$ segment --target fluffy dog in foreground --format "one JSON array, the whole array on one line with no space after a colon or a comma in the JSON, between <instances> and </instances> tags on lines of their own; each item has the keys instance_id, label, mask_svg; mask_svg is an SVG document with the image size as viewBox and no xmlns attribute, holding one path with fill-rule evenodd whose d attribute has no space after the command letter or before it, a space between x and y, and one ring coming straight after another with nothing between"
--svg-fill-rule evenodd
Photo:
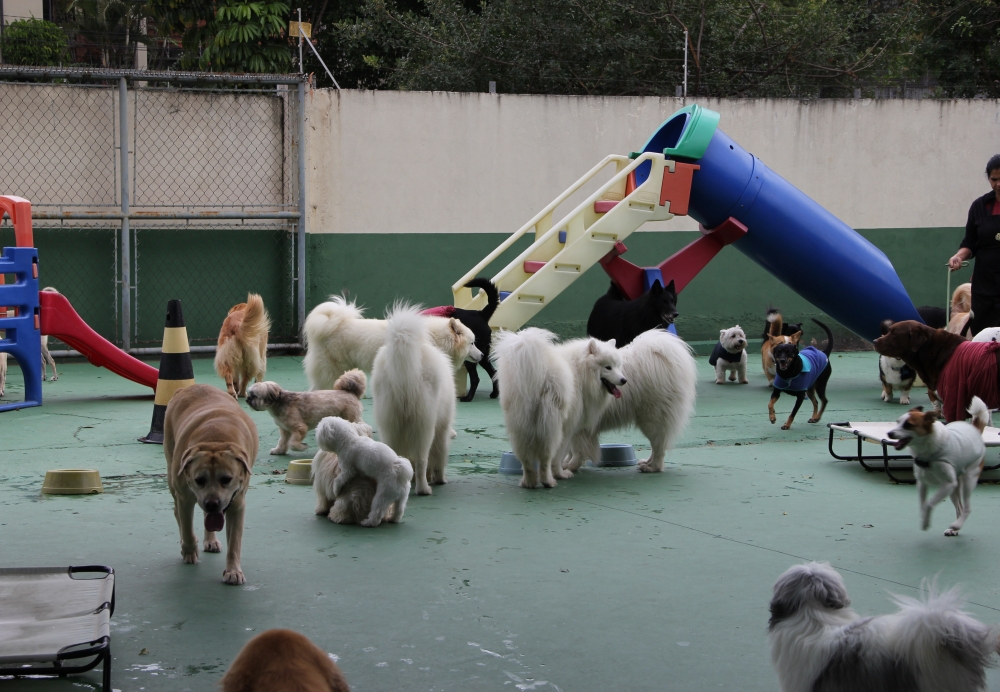
<instances>
[{"instance_id":1,"label":"fluffy dog in foreground","mask_svg":"<svg viewBox=\"0 0 1000 692\"><path fill-rule=\"evenodd\" d=\"M363 428L337 417L327 417L319 424L316 435L319 446L324 450L337 455L338 472L329 484L326 471L317 471L314 475L315 486L319 502L315 513L320 514L324 503L327 508L343 495L353 479L361 477L375 480L376 490L369 503L370 509L366 517L359 522L362 526L376 527L383 521L400 522L404 514L414 470L408 460L397 456L388 445L375 441L366 435L368 426L363 424Z\"/></svg>"},{"instance_id":2,"label":"fluffy dog in foreground","mask_svg":"<svg viewBox=\"0 0 1000 692\"><path fill-rule=\"evenodd\" d=\"M741 384L748 384L746 373L747 358L746 349L746 334L738 325L732 328L720 331L720 337L709 359L709 364L715 368L716 376L716 384L724 384L728 370L730 381L737 381Z\"/></svg>"},{"instance_id":3,"label":"fluffy dog in foreground","mask_svg":"<svg viewBox=\"0 0 1000 692\"><path fill-rule=\"evenodd\" d=\"M238 304L231 308L220 330L214 363L217 374L225 380L228 393L235 398L244 397L251 378L260 383L265 374L268 332L270 327L270 321L260 295L250 293L247 298L247 302Z\"/></svg>"},{"instance_id":4,"label":"fluffy dog in foreground","mask_svg":"<svg viewBox=\"0 0 1000 692\"><path fill-rule=\"evenodd\" d=\"M307 637L288 629L273 629L264 632L250 640L237 655L221 682L222 692L350 692L349 686L338 668L327 654L310 641Z\"/></svg>"},{"instance_id":5,"label":"fluffy dog in foreground","mask_svg":"<svg viewBox=\"0 0 1000 692\"><path fill-rule=\"evenodd\" d=\"M362 309L342 296L333 296L329 301L316 306L308 315L303 331L308 346L304 361L305 373L312 389L331 389L338 378L349 369L356 368L372 373L377 352L386 343L388 325L386 320L364 318ZM426 321L425 332L437 348L447 355L452 372L459 369L467 359L478 363L482 354L475 345L476 335L458 319L434 316L420 318Z\"/></svg>"},{"instance_id":6,"label":"fluffy dog in foreground","mask_svg":"<svg viewBox=\"0 0 1000 692\"><path fill-rule=\"evenodd\" d=\"M622 396L620 388L628 382L622 372L622 358L613 341L603 342L596 339L577 339L555 346L553 334L544 330L527 329L517 333L501 332L497 347L501 405L511 445L523 468L521 487L535 488L539 481L546 487L555 487L557 478L572 478L572 471L563 468L562 463L575 436L585 430L595 429L609 404Z\"/></svg>"},{"instance_id":7,"label":"fluffy dog in foreground","mask_svg":"<svg viewBox=\"0 0 1000 692\"><path fill-rule=\"evenodd\" d=\"M215 533L226 527L227 555L223 580L225 584L238 585L245 583L240 560L246 495L258 446L258 436L254 422L232 397L209 385L196 384L178 391L167 406L164 424L164 452L167 463L167 482L174 500L174 513L180 532L182 558L186 564L198 563L198 545L193 526L194 507L200 505L205 515L204 551L217 553L222 549Z\"/></svg>"},{"instance_id":8,"label":"fluffy dog in foreground","mask_svg":"<svg viewBox=\"0 0 1000 692\"><path fill-rule=\"evenodd\" d=\"M918 407L899 418L897 426L888 432L887 436L894 441L897 451L909 447L914 463L914 474L917 482L922 531L929 529L932 509L949 495L956 509L956 519L945 532L944 536L956 536L969 516L971 495L976 486L983 468L986 448L981 434L989 422L989 411L980 397L973 397L969 410L973 423L958 421L945 425L940 422L936 411L923 412L922 407ZM939 487L937 491L928 501L928 489L931 485Z\"/></svg>"},{"instance_id":9,"label":"fluffy dog in foreground","mask_svg":"<svg viewBox=\"0 0 1000 692\"><path fill-rule=\"evenodd\" d=\"M372 388L375 418L382 440L400 456L409 460L413 467L417 495L432 494L430 484L446 484L445 474L452 427L456 409L454 367L442 351L435 347L428 336L429 318L423 317L415 307L397 304L387 316L384 343L375 356L372 372Z\"/></svg>"},{"instance_id":10,"label":"fluffy dog in foreground","mask_svg":"<svg viewBox=\"0 0 1000 692\"><path fill-rule=\"evenodd\" d=\"M588 459L596 462L600 457L599 432L635 426L647 437L651 446L651 455L639 464L639 472L663 472L666 452L672 448L694 413L697 383L697 365L688 343L664 330L652 330L642 334L629 345L619 351L622 358L622 372L628 383L622 390L622 398L611 401L602 414L597 426L580 432L572 442L572 455L566 466L569 471L576 471Z\"/></svg>"},{"instance_id":11,"label":"fluffy dog in foreground","mask_svg":"<svg viewBox=\"0 0 1000 692\"><path fill-rule=\"evenodd\" d=\"M270 455L284 455L289 447L297 452L308 448L303 442L305 435L327 416L336 416L352 422L360 422L362 411L361 398L364 394L367 381L363 371L356 369L347 372L336 381L332 390L325 390L305 392L288 392L273 381L256 383L248 389L246 399L249 406L258 411L268 410L280 431L278 446L270 450Z\"/></svg>"},{"instance_id":12,"label":"fluffy dog in foreground","mask_svg":"<svg viewBox=\"0 0 1000 692\"><path fill-rule=\"evenodd\" d=\"M849 608L850 600L841 576L827 563L812 563L791 567L774 584L768 635L772 661L783 692L974 692L986 689L986 668L992 664L997 645L996 633L961 610L961 600L956 590L939 594L932 588L919 599L894 595L899 610L895 614L862 618Z\"/></svg>"}]
</instances>

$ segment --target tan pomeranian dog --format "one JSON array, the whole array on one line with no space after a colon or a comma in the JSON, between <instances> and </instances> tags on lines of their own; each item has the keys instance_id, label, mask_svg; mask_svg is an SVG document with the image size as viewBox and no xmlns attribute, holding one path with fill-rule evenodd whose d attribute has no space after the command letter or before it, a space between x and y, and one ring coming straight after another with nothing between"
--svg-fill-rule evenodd
<instances>
[{"instance_id":1,"label":"tan pomeranian dog","mask_svg":"<svg viewBox=\"0 0 1000 692\"><path fill-rule=\"evenodd\" d=\"M266 352L270 321L262 299L258 294L250 293L247 298L247 302L238 304L231 308L220 330L214 363L217 374L225 380L228 393L235 398L245 397L247 388L251 380L262 381L266 372Z\"/></svg>"}]
</instances>

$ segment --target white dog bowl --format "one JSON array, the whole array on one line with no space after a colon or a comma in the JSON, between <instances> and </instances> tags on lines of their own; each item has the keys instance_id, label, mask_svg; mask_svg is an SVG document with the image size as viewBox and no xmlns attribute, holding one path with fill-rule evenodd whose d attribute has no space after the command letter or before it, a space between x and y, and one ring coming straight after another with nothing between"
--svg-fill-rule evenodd
<instances>
[{"instance_id":1,"label":"white dog bowl","mask_svg":"<svg viewBox=\"0 0 1000 692\"><path fill-rule=\"evenodd\" d=\"M598 466L603 467L625 467L638 465L637 458L633 446L629 444L611 443L606 444L601 444L601 459Z\"/></svg>"},{"instance_id":2,"label":"white dog bowl","mask_svg":"<svg viewBox=\"0 0 1000 692\"><path fill-rule=\"evenodd\" d=\"M92 494L103 493L103 487L98 470L76 469L60 469L58 470L51 470L46 473L42 488L43 494L58 494L62 495L79 494Z\"/></svg>"},{"instance_id":3,"label":"white dog bowl","mask_svg":"<svg viewBox=\"0 0 1000 692\"><path fill-rule=\"evenodd\" d=\"M285 481L290 484L299 485L312 485L311 474L311 466L312 460L307 459L301 460L294 460L289 463L286 473Z\"/></svg>"}]
</instances>

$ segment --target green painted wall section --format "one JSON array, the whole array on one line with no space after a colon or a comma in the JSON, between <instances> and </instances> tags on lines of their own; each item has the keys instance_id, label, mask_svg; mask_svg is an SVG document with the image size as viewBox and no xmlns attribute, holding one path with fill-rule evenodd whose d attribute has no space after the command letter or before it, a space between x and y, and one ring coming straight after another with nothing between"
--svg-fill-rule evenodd
<instances>
[{"instance_id":1,"label":"green painted wall section","mask_svg":"<svg viewBox=\"0 0 1000 692\"><path fill-rule=\"evenodd\" d=\"M405 299L429 306L451 304L450 284L503 241L502 234L327 234L309 236L308 255L309 308L325 299L328 294L346 292L368 308L368 316L379 316L394 300ZM860 348L862 341L824 315L734 248L725 248L692 282L679 297L677 329L688 341L716 341L720 329L740 324L752 339L762 331L764 315L769 303L778 307L794 322L814 317L828 322L834 330L837 347ZM945 261L955 252L964 230L959 228L864 230L860 233L888 255L915 304L944 306L946 289ZM593 302L607 289L608 279L600 267L594 267L539 314L531 324L553 330L563 337L583 336ZM627 259L642 266L657 264L697 237L695 232L637 233L627 239ZM526 238L482 273L492 276L529 243ZM823 339L822 330L810 323L805 329L805 337ZM952 276L952 288L969 277L969 269ZM830 283L852 280L849 271L829 277Z\"/></svg>"}]
</instances>

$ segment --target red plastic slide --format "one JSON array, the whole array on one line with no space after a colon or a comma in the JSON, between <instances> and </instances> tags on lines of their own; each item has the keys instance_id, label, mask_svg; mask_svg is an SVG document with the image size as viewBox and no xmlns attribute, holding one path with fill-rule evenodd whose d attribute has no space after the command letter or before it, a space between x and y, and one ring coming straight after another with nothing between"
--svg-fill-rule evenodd
<instances>
[{"instance_id":1,"label":"red plastic slide","mask_svg":"<svg viewBox=\"0 0 1000 692\"><path fill-rule=\"evenodd\" d=\"M105 367L120 376L142 385L148 386L155 391L158 377L158 370L140 361L121 350L95 332L77 313L64 295L42 290L39 294L40 308L40 326L42 334L56 337L85 356L94 366Z\"/></svg>"}]
</instances>

